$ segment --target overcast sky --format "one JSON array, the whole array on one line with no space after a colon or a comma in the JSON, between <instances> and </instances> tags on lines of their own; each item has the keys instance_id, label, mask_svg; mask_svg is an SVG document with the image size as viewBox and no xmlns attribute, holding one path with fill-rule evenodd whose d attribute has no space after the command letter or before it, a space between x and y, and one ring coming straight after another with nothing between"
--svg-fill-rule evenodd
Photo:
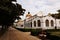
<instances>
[{"instance_id":1,"label":"overcast sky","mask_svg":"<svg viewBox=\"0 0 60 40\"><path fill-rule=\"evenodd\" d=\"M17 0L18 3L21 4L24 9L26 9L26 14L28 11L31 12L32 15L38 13L39 11L43 11L45 14L52 13L56 13L59 8L60 10L60 0Z\"/></svg>"}]
</instances>

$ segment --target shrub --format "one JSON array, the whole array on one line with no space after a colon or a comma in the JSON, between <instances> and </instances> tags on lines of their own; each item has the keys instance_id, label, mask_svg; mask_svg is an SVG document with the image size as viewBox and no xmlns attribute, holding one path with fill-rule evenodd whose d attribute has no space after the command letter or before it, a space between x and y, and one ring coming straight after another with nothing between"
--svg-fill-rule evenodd
<instances>
[{"instance_id":1,"label":"shrub","mask_svg":"<svg viewBox=\"0 0 60 40\"><path fill-rule=\"evenodd\" d=\"M32 29L31 31L31 35L36 36L41 32L41 29Z\"/></svg>"},{"instance_id":2,"label":"shrub","mask_svg":"<svg viewBox=\"0 0 60 40\"><path fill-rule=\"evenodd\" d=\"M30 32L31 30L32 29L22 28L15 28L17 29L24 32Z\"/></svg>"},{"instance_id":3,"label":"shrub","mask_svg":"<svg viewBox=\"0 0 60 40\"><path fill-rule=\"evenodd\" d=\"M30 29L26 28L22 29L24 28L15 28L17 29L24 32L31 32L31 35L37 36L41 30L42 29L34 29L28 28Z\"/></svg>"}]
</instances>

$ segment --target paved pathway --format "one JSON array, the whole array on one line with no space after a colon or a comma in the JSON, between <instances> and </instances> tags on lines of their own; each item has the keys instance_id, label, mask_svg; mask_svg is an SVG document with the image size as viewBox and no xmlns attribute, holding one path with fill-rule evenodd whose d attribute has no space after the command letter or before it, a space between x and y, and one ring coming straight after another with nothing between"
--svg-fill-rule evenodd
<instances>
[{"instance_id":1,"label":"paved pathway","mask_svg":"<svg viewBox=\"0 0 60 40\"><path fill-rule=\"evenodd\" d=\"M29 35L27 35L23 32L17 30L11 27L10 27L8 31L6 31L6 33L2 36L1 36L0 40L41 40L39 38Z\"/></svg>"}]
</instances>

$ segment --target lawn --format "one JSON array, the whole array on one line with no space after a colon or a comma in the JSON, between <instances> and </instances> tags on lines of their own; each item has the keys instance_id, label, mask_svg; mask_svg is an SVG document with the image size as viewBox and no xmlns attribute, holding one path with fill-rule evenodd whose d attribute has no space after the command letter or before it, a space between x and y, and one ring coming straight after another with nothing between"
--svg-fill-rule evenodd
<instances>
[{"instance_id":1,"label":"lawn","mask_svg":"<svg viewBox=\"0 0 60 40\"><path fill-rule=\"evenodd\" d=\"M50 35L52 35L60 37L60 31L56 31L54 32L50 32Z\"/></svg>"},{"instance_id":2,"label":"lawn","mask_svg":"<svg viewBox=\"0 0 60 40\"><path fill-rule=\"evenodd\" d=\"M60 29L50 29L46 31L50 33L50 35L52 35L60 37Z\"/></svg>"},{"instance_id":3,"label":"lawn","mask_svg":"<svg viewBox=\"0 0 60 40\"><path fill-rule=\"evenodd\" d=\"M22 31L25 32L31 32L32 35L36 35L37 36L41 30L42 29L28 29L24 28L26 29L17 29ZM47 29L46 31L51 34L48 35L52 35L60 37L60 29Z\"/></svg>"}]
</instances>

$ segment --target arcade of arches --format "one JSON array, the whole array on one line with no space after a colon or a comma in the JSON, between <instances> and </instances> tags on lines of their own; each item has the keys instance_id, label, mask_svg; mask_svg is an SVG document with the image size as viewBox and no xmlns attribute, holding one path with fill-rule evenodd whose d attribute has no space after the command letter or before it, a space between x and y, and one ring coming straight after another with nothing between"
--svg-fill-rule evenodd
<instances>
[{"instance_id":1,"label":"arcade of arches","mask_svg":"<svg viewBox=\"0 0 60 40\"><path fill-rule=\"evenodd\" d=\"M38 20L36 21L38 22L34 21L34 27L39 26L37 27L41 27L41 23L40 20ZM36 26L36 24L37 24L37 25Z\"/></svg>"},{"instance_id":2,"label":"arcade of arches","mask_svg":"<svg viewBox=\"0 0 60 40\"><path fill-rule=\"evenodd\" d=\"M49 20L46 20L45 24L46 22L46 27L49 27ZM50 22L52 28L54 25L54 21L52 20Z\"/></svg>"},{"instance_id":3,"label":"arcade of arches","mask_svg":"<svg viewBox=\"0 0 60 40\"><path fill-rule=\"evenodd\" d=\"M45 22L46 27L50 27L49 26L50 23L52 28L54 25L54 21L52 19L49 24L49 22L48 18ZM34 27L37 27L35 26L41 27L41 21L39 20L36 21L38 22L34 21ZM32 23L31 21L31 25L32 27ZM36 24L37 24L37 25L36 26Z\"/></svg>"}]
</instances>

